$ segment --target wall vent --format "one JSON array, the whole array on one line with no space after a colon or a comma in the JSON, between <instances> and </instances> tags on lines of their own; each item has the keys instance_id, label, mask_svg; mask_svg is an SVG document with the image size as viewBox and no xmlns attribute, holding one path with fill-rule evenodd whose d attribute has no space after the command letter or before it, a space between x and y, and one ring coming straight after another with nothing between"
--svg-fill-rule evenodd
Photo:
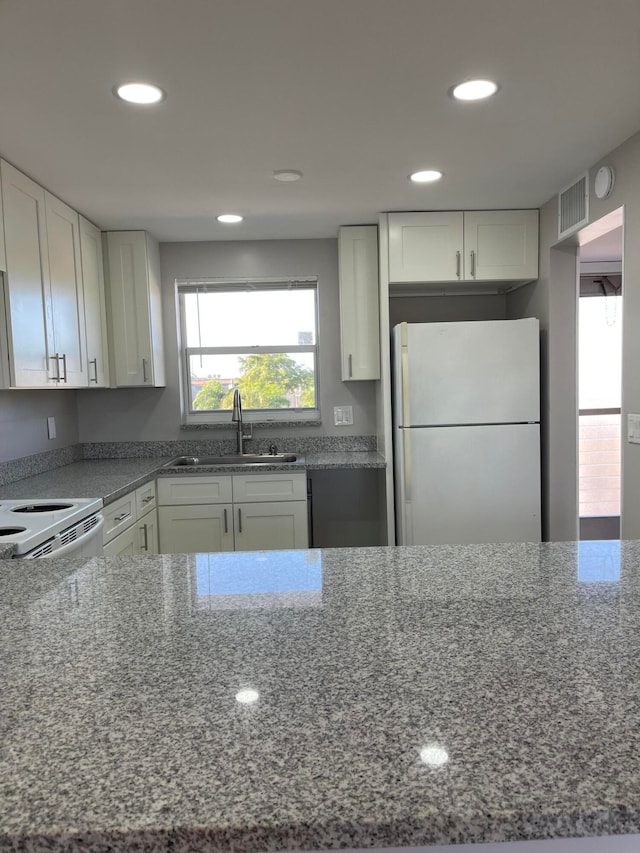
<instances>
[{"instance_id":1,"label":"wall vent","mask_svg":"<svg viewBox=\"0 0 640 853\"><path fill-rule=\"evenodd\" d=\"M558 240L566 237L589 223L589 192L588 173L585 173L573 183L561 190L558 196Z\"/></svg>"}]
</instances>

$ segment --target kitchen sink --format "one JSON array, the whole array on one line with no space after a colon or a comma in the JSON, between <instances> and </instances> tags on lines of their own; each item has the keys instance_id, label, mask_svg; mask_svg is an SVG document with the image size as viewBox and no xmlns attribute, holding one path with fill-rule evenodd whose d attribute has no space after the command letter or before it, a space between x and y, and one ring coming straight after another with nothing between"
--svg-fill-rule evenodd
<instances>
[{"instance_id":1,"label":"kitchen sink","mask_svg":"<svg viewBox=\"0 0 640 853\"><path fill-rule=\"evenodd\" d=\"M288 463L295 462L298 457L294 454L278 453L276 454L240 454L212 456L181 456L166 464L164 467L196 467L230 465L267 464Z\"/></svg>"}]
</instances>

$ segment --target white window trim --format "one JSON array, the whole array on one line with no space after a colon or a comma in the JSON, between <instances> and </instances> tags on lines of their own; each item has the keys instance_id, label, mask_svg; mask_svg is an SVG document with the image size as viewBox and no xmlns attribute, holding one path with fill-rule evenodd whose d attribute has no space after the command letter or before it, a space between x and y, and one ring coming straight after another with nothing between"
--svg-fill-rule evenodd
<instances>
[{"instance_id":1,"label":"white window trim","mask_svg":"<svg viewBox=\"0 0 640 853\"><path fill-rule=\"evenodd\" d=\"M178 338L180 399L182 424L186 426L226 425L230 423L231 412L226 411L210 412L197 412L190 410L188 392L188 372L189 355L194 349L183 346L186 336L186 322L183 295L200 289L205 293L208 287L212 290L233 289L267 289L271 286L286 285L293 287L297 285L306 285L315 290L315 345L286 346L286 352L315 352L315 364L316 408L293 408L274 410L243 409L243 421L248 424L297 423L317 424L321 422L320 404L319 335L319 313L317 277L278 278L238 278L177 279L175 285ZM233 353L246 354L247 347L201 347L196 350L201 354ZM282 346L251 347L251 352L284 352Z\"/></svg>"}]
</instances>

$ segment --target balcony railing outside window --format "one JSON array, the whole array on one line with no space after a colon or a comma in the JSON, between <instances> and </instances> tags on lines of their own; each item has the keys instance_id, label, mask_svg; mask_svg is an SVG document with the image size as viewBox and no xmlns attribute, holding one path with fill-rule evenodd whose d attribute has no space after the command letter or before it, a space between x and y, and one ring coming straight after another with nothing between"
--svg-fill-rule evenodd
<instances>
[{"instance_id":1,"label":"balcony railing outside window","mask_svg":"<svg viewBox=\"0 0 640 853\"><path fill-rule=\"evenodd\" d=\"M620 452L620 427L621 417L619 411L617 413L597 414L580 414L579 419L579 517L610 516L620 516L621 475Z\"/></svg>"}]
</instances>

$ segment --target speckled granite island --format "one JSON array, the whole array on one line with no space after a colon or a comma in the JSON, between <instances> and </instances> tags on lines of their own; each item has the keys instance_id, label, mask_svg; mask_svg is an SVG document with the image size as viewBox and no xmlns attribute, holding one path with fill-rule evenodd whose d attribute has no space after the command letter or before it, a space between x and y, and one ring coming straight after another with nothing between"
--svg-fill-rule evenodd
<instances>
[{"instance_id":1,"label":"speckled granite island","mask_svg":"<svg viewBox=\"0 0 640 853\"><path fill-rule=\"evenodd\" d=\"M352 549L78 560L0 562L0 622L1 650L0 848L8 850L292 850L423 845L597 836L640 832L640 542Z\"/></svg>"}]
</instances>

